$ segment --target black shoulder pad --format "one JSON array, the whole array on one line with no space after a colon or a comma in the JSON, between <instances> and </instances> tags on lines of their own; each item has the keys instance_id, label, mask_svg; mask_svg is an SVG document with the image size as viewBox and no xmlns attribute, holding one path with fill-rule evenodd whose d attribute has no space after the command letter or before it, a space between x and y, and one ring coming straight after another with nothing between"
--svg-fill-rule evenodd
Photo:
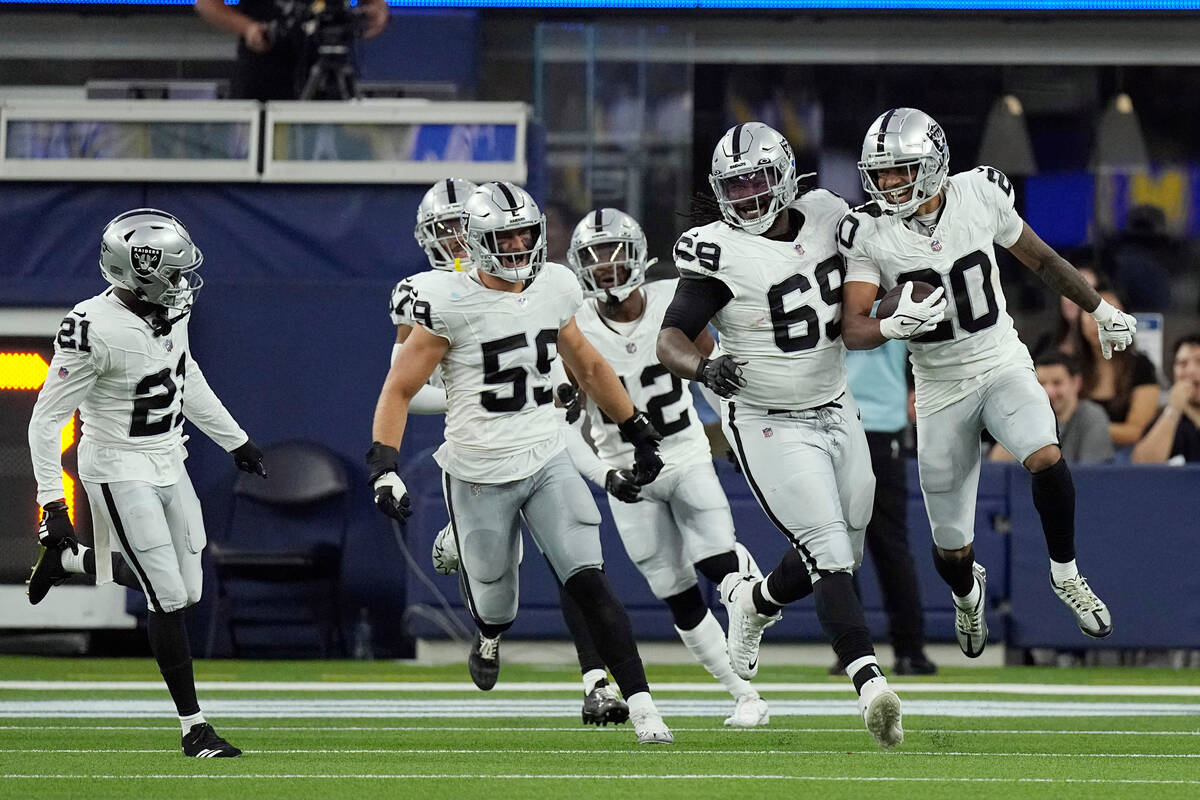
<instances>
[{"instance_id":1,"label":"black shoulder pad","mask_svg":"<svg viewBox=\"0 0 1200 800\"><path fill-rule=\"evenodd\" d=\"M872 217L877 218L881 217L883 214L882 210L875 201L870 201L852 209L853 212L864 213Z\"/></svg>"}]
</instances>

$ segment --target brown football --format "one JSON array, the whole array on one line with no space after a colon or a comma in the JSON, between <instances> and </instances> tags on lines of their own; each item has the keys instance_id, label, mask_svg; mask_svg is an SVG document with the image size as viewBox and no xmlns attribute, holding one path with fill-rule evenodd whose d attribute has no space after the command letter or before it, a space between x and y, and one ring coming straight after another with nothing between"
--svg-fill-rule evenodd
<instances>
[{"instance_id":1,"label":"brown football","mask_svg":"<svg viewBox=\"0 0 1200 800\"><path fill-rule=\"evenodd\" d=\"M899 304L904 284L899 284L886 293L879 302L876 312L877 319L885 319L894 314ZM918 303L935 291L935 287L925 282L919 281L912 281L912 299Z\"/></svg>"}]
</instances>

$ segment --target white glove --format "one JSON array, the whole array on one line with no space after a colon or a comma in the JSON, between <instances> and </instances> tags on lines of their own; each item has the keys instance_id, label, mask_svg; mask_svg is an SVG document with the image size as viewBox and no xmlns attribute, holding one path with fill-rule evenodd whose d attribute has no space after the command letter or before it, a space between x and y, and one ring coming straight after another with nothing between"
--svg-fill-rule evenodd
<instances>
[{"instance_id":1,"label":"white glove","mask_svg":"<svg viewBox=\"0 0 1200 800\"><path fill-rule=\"evenodd\" d=\"M943 287L938 287L921 302L912 301L913 283L904 283L900 300L896 310L890 317L880 320L879 325L880 333L888 339L908 339L930 331L944 320L947 308Z\"/></svg>"},{"instance_id":2,"label":"white glove","mask_svg":"<svg viewBox=\"0 0 1200 800\"><path fill-rule=\"evenodd\" d=\"M1102 299L1096 309L1091 313L1098 326L1098 336L1103 356L1106 360L1111 358L1113 351L1123 351L1132 344L1134 335L1136 331L1136 320L1133 316L1119 310L1109 303Z\"/></svg>"},{"instance_id":3,"label":"white glove","mask_svg":"<svg viewBox=\"0 0 1200 800\"><path fill-rule=\"evenodd\" d=\"M386 515L402 523L412 513L411 504L405 485L398 475L394 472L388 470L373 481L374 497L375 504Z\"/></svg>"}]
</instances>

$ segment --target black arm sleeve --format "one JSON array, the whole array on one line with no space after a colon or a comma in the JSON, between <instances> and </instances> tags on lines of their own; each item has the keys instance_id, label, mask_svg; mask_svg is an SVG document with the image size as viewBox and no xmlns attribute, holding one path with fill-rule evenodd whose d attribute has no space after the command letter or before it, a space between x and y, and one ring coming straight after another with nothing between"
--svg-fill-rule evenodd
<instances>
[{"instance_id":1,"label":"black arm sleeve","mask_svg":"<svg viewBox=\"0 0 1200 800\"><path fill-rule=\"evenodd\" d=\"M661 328L677 328L684 332L687 337L694 340L704 329L713 316L733 298L729 288L720 280L710 277L685 278L679 281L674 297L664 316Z\"/></svg>"}]
</instances>

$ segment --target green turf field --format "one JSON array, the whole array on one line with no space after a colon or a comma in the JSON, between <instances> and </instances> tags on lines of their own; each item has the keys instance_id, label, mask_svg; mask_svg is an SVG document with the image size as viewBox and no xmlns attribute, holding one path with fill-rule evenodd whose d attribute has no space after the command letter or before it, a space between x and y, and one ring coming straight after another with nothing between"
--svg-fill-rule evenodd
<instances>
[{"instance_id":1,"label":"green turf field","mask_svg":"<svg viewBox=\"0 0 1200 800\"><path fill-rule=\"evenodd\" d=\"M464 666L419 667L387 662L198 662L201 702L218 731L247 752L240 760L186 759L179 753L179 731L151 660L0 658L0 797L82 797L255 798L560 798L699 798L703 797L934 798L1200 798L1200 693L1194 671L1116 669L944 668L938 677L892 681L904 701L906 740L896 751L881 752L858 720L846 679L831 678L818 668L764 666L756 682L773 709L770 727L746 731L723 728L722 721L733 702L697 666L650 667L655 695L677 737L674 746L638 746L629 725L596 730L579 725L577 674L568 669L507 665L495 691L484 694L471 687Z\"/></svg>"}]
</instances>

